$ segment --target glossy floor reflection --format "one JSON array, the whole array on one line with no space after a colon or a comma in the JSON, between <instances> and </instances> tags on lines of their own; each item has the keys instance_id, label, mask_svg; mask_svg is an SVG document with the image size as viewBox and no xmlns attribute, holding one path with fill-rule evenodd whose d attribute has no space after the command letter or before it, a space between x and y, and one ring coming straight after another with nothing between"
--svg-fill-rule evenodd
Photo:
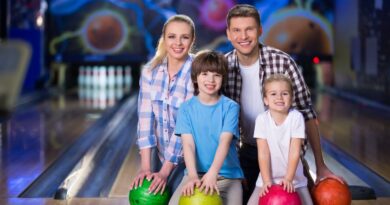
<instances>
[{"instance_id":1,"label":"glossy floor reflection","mask_svg":"<svg viewBox=\"0 0 390 205\"><path fill-rule=\"evenodd\" d=\"M319 116L320 128L321 135L331 142L336 146L384 178L388 181L390 181L390 152L390 113L355 102L353 102L325 93L319 93L316 95L315 106Z\"/></svg>"},{"instance_id":2,"label":"glossy floor reflection","mask_svg":"<svg viewBox=\"0 0 390 205\"><path fill-rule=\"evenodd\" d=\"M101 111L94 109L87 109L81 107L76 94L71 95L55 95L42 101L32 105L19 108L9 115L1 117L1 151L0 166L1 170L0 175L0 197L16 197L46 169L71 144L99 117Z\"/></svg>"}]
</instances>

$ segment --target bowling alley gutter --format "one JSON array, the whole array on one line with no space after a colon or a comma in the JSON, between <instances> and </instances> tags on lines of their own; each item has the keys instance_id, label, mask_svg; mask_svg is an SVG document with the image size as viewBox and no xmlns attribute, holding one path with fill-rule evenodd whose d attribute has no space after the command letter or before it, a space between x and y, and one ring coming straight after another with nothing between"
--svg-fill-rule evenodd
<instances>
[{"instance_id":1,"label":"bowling alley gutter","mask_svg":"<svg viewBox=\"0 0 390 205\"><path fill-rule=\"evenodd\" d=\"M96 166L103 166L97 164L95 157L101 148L121 124L132 121L128 118L136 118L137 92L135 92L124 102L120 102L114 107L106 111L98 121L94 124L57 160L24 191L19 197L26 198L44 198L53 197L57 199L65 199L74 197L79 193L87 180L89 175L93 172ZM136 124L134 121L132 124Z\"/></svg>"}]
</instances>

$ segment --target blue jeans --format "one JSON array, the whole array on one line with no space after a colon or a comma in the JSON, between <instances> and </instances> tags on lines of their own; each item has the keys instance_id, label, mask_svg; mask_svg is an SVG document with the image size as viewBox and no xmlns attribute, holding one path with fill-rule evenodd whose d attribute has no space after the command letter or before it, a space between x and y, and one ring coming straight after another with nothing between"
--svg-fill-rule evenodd
<instances>
[{"instance_id":1,"label":"blue jeans","mask_svg":"<svg viewBox=\"0 0 390 205\"><path fill-rule=\"evenodd\" d=\"M169 176L167 182L167 187L170 192L171 196L172 195L180 183L184 175L185 164L184 161L180 163L172 170L172 171ZM151 151L151 168L152 172L157 172L161 169L162 165L162 163L159 158L158 156L158 152L157 148L152 148Z\"/></svg>"}]
</instances>

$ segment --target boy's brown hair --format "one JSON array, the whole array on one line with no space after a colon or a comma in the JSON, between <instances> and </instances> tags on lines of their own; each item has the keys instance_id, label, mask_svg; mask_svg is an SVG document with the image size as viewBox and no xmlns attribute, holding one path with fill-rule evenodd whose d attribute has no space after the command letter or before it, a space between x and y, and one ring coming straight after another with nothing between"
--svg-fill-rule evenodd
<instances>
[{"instance_id":1,"label":"boy's brown hair","mask_svg":"<svg viewBox=\"0 0 390 205\"><path fill-rule=\"evenodd\" d=\"M221 89L223 88L226 82L227 76L228 63L226 59L223 54L216 51L205 50L201 51L200 51L196 54L195 58L192 63L191 74L191 79L193 83L194 89L194 95L198 95L199 93L199 89L197 81L197 77L203 72L214 72L222 75L222 84ZM221 94L222 90L219 90L219 94Z\"/></svg>"}]
</instances>

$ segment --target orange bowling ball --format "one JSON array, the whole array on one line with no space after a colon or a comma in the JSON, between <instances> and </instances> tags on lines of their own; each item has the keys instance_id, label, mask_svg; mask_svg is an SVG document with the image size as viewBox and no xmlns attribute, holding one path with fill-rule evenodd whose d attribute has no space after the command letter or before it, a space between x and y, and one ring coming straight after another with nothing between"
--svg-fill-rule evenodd
<instances>
[{"instance_id":1,"label":"orange bowling ball","mask_svg":"<svg viewBox=\"0 0 390 205\"><path fill-rule=\"evenodd\" d=\"M313 201L315 205L350 205L351 203L351 194L349 190L348 185L345 183L343 184L336 180L331 178L326 178L313 187L312 194Z\"/></svg>"}]
</instances>

